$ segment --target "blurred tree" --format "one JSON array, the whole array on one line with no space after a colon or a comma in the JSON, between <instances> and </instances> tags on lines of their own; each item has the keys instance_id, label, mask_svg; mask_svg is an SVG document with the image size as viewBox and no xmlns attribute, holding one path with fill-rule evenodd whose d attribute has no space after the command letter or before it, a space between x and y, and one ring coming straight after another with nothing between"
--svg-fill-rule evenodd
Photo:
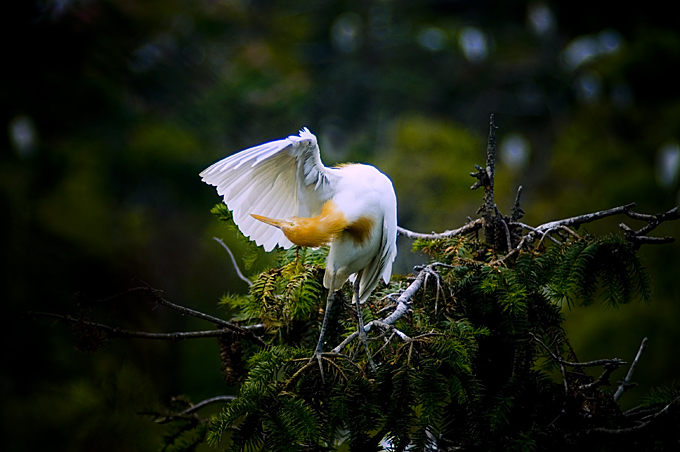
<instances>
[{"instance_id":1,"label":"blurred tree","mask_svg":"<svg viewBox=\"0 0 680 452\"><path fill-rule=\"evenodd\" d=\"M0 370L4 438L15 450L43 448L48 435L16 435L15 425L38 425L53 432L54 419L29 408L28 399L53 400L45 385L63 390L87 377L96 385L116 380L116 369L128 366L156 383L161 399L184 391L195 398L217 392L222 384L213 345L158 344L136 346L126 353L109 353L83 357L74 354L67 338L50 328L15 320L27 310L69 310L77 291L98 298L122 291L135 276L202 310L211 311L221 293L245 290L213 236L221 233L205 214L214 202L214 193L201 185L196 174L214 160L256 142L287 135L305 124L318 133L328 161L367 160L395 171L402 226L437 231L461 225L475 202L461 191L474 143L481 143L488 114L495 111L499 126L499 206L509 208L517 185L524 185L524 204L530 224L636 201L641 211L660 211L678 202L678 88L674 82L680 43L674 17L649 4L638 5L633 15L624 8L597 8L590 2L349 1L223 2L88 0L29 0L8 4L0 18L5 68L0 86L0 116L8 131L0 144L0 207L7 213L2 224L1 330L9 365ZM628 354L642 336L650 336L647 365L638 370L642 390L672 382L680 370L673 354L680 338L674 326L680 318L680 298L676 285L678 244L663 248L642 250L655 284L653 303L619 311L566 312L576 320L569 334L583 359ZM107 315L120 326L165 331L190 327L189 322L132 304L119 305ZM426 189L442 202L432 206L421 200ZM79 422L65 413L61 421L75 431ZM413 160L424 162L418 172L402 171ZM677 237L678 225L666 225L660 232ZM49 448L77 450L56 440ZM420 145L417 131L427 138L427 149ZM245 248L229 238L238 253Z\"/></svg>"}]
</instances>

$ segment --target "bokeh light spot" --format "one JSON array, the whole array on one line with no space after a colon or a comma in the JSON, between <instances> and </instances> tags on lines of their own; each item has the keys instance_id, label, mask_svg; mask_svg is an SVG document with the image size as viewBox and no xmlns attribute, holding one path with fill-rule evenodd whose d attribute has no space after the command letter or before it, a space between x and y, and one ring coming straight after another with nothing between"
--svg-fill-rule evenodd
<instances>
[{"instance_id":1,"label":"bokeh light spot","mask_svg":"<svg viewBox=\"0 0 680 452\"><path fill-rule=\"evenodd\" d=\"M659 185L665 189L669 189L673 187L677 184L678 180L680 165L680 147L677 142L670 142L665 144L657 150L656 163L656 178Z\"/></svg>"},{"instance_id":2,"label":"bokeh light spot","mask_svg":"<svg viewBox=\"0 0 680 452\"><path fill-rule=\"evenodd\" d=\"M542 3L530 6L528 13L528 22L529 26L534 33L538 35L544 35L554 30L555 22L553 14L549 7Z\"/></svg>"},{"instance_id":3,"label":"bokeh light spot","mask_svg":"<svg viewBox=\"0 0 680 452\"><path fill-rule=\"evenodd\" d=\"M501 140L499 148L501 161L512 171L516 172L525 168L529 160L530 154L530 143L521 133L510 133Z\"/></svg>"},{"instance_id":4,"label":"bokeh light spot","mask_svg":"<svg viewBox=\"0 0 680 452\"><path fill-rule=\"evenodd\" d=\"M26 158L33 154L37 145L37 133L34 121L28 115L20 115L11 119L8 125L8 131L10 142L13 148L20 157Z\"/></svg>"},{"instance_id":5,"label":"bokeh light spot","mask_svg":"<svg viewBox=\"0 0 680 452\"><path fill-rule=\"evenodd\" d=\"M447 42L447 37L446 33L442 30L436 27L429 27L424 29L419 33L418 38L418 43L423 47L428 50L433 51L440 51L446 46Z\"/></svg>"},{"instance_id":6,"label":"bokeh light spot","mask_svg":"<svg viewBox=\"0 0 680 452\"><path fill-rule=\"evenodd\" d=\"M485 60L488 55L488 39L485 33L475 27L466 27L461 30L459 38L459 45L467 60L476 63Z\"/></svg>"},{"instance_id":7,"label":"bokeh light spot","mask_svg":"<svg viewBox=\"0 0 680 452\"><path fill-rule=\"evenodd\" d=\"M362 19L358 14L351 12L347 12L340 15L334 22L331 28L331 41L336 49L344 53L353 53L358 50L362 43Z\"/></svg>"}]
</instances>

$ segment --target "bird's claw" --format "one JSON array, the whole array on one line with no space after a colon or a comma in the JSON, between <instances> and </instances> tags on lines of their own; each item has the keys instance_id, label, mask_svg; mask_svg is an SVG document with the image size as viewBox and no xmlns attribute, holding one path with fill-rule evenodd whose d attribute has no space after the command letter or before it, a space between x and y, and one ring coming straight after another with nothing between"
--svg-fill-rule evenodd
<instances>
[{"instance_id":1,"label":"bird's claw","mask_svg":"<svg viewBox=\"0 0 680 452\"><path fill-rule=\"evenodd\" d=\"M321 350L316 350L312 356L310 360L311 364L315 359L318 363L321 375L322 380L325 384L325 379L322 362L323 355Z\"/></svg>"}]
</instances>

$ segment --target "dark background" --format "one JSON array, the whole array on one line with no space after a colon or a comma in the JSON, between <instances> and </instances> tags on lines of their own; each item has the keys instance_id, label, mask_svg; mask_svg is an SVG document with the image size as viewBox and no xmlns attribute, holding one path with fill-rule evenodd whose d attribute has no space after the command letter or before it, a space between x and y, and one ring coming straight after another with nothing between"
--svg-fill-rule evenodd
<instances>
[{"instance_id":1,"label":"dark background","mask_svg":"<svg viewBox=\"0 0 680 452\"><path fill-rule=\"evenodd\" d=\"M3 67L0 88L0 120L5 130L0 141L1 334L2 338L0 447L4 450L154 450L165 430L138 413L168 403L172 395L183 394L194 400L234 391L222 381L216 342L208 339L185 343L115 340L93 355L75 351L70 328L47 319L32 320L27 311L48 311L78 316L79 300L105 298L138 285L134 277L164 291L166 299L217 315L225 315L216 305L222 293L247 291L214 236L223 237L240 257L245 249L208 212L219 199L213 189L201 183L197 173L214 161L242 148L292 134L305 125L318 135L326 164L355 160L375 164L393 179L399 200L399 225L422 232L460 227L481 203L482 192L469 192L475 163L484 163L489 114L495 113L499 149L496 202L508 214L518 185L523 185L524 222L534 224L635 202L639 212L658 213L674 207L679 202L680 44L676 15L648 1L631 7L607 2L445 1L45 0L4 4L0 22ZM655 288L652 304L635 302L616 310L601 304L586 308L564 308L571 342L581 360L617 357L631 361L643 336L650 339L634 378L641 384L623 397L623 406L637 406L652 388L671 385L680 374L677 351L680 340L679 245L642 248ZM142 296L129 296L90 311L91 319L130 329L163 332L213 328L151 304ZM406 273L421 257L409 253L410 242L401 239L397 272ZM618 223L628 219L614 218L585 228L593 233L620 233ZM680 224L666 224L653 234L680 237Z\"/></svg>"}]
</instances>

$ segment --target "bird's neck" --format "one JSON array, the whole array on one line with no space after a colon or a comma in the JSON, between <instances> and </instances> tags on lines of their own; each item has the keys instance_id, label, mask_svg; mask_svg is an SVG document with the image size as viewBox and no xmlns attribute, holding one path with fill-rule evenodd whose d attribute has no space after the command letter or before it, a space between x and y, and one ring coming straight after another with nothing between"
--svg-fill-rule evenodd
<instances>
[{"instance_id":1,"label":"bird's neck","mask_svg":"<svg viewBox=\"0 0 680 452\"><path fill-rule=\"evenodd\" d=\"M297 217L292 219L281 226L282 231L289 240L298 246L315 247L327 245L335 239L349 226L349 222L341 210L339 210L333 201L328 200L324 205L321 214L317 216L307 218Z\"/></svg>"}]
</instances>

